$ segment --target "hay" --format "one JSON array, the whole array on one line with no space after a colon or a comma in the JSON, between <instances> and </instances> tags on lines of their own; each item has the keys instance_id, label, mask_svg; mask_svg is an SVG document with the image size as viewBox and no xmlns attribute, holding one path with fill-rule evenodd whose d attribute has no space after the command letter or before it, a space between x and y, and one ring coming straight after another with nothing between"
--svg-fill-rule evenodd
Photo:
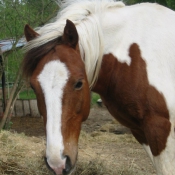
<instances>
[{"instance_id":1,"label":"hay","mask_svg":"<svg viewBox=\"0 0 175 175\"><path fill-rule=\"evenodd\" d=\"M0 156L0 174L5 175L46 175L49 173L46 167L45 166L43 159L43 151L45 146L44 143L45 142L43 138L29 137L28 137L23 134L12 133L8 131L1 131L0 136L0 149L1 147Z\"/></svg>"},{"instance_id":2,"label":"hay","mask_svg":"<svg viewBox=\"0 0 175 175\"><path fill-rule=\"evenodd\" d=\"M92 160L89 162L78 162L74 173L72 174L75 175L109 175L109 174L111 175L110 169L109 171L105 166L104 163L99 160L95 159L93 160Z\"/></svg>"},{"instance_id":3,"label":"hay","mask_svg":"<svg viewBox=\"0 0 175 175\"><path fill-rule=\"evenodd\" d=\"M138 165L133 158L137 155L143 156L143 149L139 149L141 148L135 146L139 144L135 140L130 134L120 135L116 135L112 133L108 132L100 132L96 131L92 133L87 133L82 131L80 135L79 146L79 152L78 161L74 173L71 175L136 175L147 175L149 174L146 169L143 170L142 164L138 166ZM45 137L32 137L26 136L22 134L13 133L8 131L2 131L0 134L0 175L52 175L52 172L49 171L46 166L43 158L45 147Z\"/></svg>"},{"instance_id":4,"label":"hay","mask_svg":"<svg viewBox=\"0 0 175 175\"><path fill-rule=\"evenodd\" d=\"M1 150L0 155L0 174L3 175L48 175L52 173L46 168L43 158L45 146L45 142L44 138L30 137L26 136L23 134L12 133L8 131L2 131L0 134L0 146ZM103 163L95 159L89 162L78 162L76 167L75 170L74 175L107 175L109 171L110 170L107 170ZM90 140L90 138L86 133L82 133L82 138L86 135L86 139L82 139L87 141L88 136Z\"/></svg>"}]
</instances>

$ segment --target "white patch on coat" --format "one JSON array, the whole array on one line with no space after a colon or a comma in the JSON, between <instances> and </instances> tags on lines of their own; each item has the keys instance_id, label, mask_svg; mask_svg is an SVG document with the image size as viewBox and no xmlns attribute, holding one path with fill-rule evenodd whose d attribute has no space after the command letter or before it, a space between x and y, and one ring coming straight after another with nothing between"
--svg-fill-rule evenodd
<instances>
[{"instance_id":1,"label":"white patch on coat","mask_svg":"<svg viewBox=\"0 0 175 175\"><path fill-rule=\"evenodd\" d=\"M149 156L154 166L154 162L152 153L149 145L146 145L144 144L142 145L145 150Z\"/></svg>"},{"instance_id":2,"label":"white patch on coat","mask_svg":"<svg viewBox=\"0 0 175 175\"><path fill-rule=\"evenodd\" d=\"M130 66L131 60L129 53L130 46L134 43L138 44L141 52L142 57L145 61L147 66L147 72L148 76L149 84L156 88L165 98L166 103L170 113L170 119L175 122L175 100L174 96L175 92L175 42L175 12L169 9L164 7L157 4L145 3L130 6L126 6L123 8L119 8L116 10L111 10L104 14L103 15L103 19L101 23L103 29L104 37L104 54L113 54L120 62L129 64Z\"/></svg>"},{"instance_id":3,"label":"white patch on coat","mask_svg":"<svg viewBox=\"0 0 175 175\"><path fill-rule=\"evenodd\" d=\"M65 160L62 154L64 149L62 133L61 132L61 127L62 105L62 101L64 88L69 77L69 72L65 64L61 62L58 60L53 60L55 61L51 61L46 64L41 72L38 77L38 80L42 89L44 94L46 107L47 115L46 133L47 139L46 154L47 160L51 168L59 168L64 167L65 163Z\"/></svg>"},{"instance_id":4,"label":"white patch on coat","mask_svg":"<svg viewBox=\"0 0 175 175\"><path fill-rule=\"evenodd\" d=\"M162 151L160 155L153 157L154 162L155 162L157 173L159 175L174 175L175 171L175 164L174 166L175 158L175 145L174 130L174 126L172 123L171 128L171 130L169 135L167 139L166 148Z\"/></svg>"}]
</instances>

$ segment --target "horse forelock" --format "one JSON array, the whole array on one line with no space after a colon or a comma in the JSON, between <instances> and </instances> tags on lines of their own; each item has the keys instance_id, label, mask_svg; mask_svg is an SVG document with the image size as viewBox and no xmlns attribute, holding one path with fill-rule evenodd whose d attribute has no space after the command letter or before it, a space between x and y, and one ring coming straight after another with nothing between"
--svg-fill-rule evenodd
<instances>
[{"instance_id":1,"label":"horse forelock","mask_svg":"<svg viewBox=\"0 0 175 175\"><path fill-rule=\"evenodd\" d=\"M91 88L95 82L97 78L100 67L103 54L103 42L102 31L100 21L102 17L101 15L109 8L119 8L125 5L121 2L116 2L113 0L71 0L69 1L65 1L58 5L61 5L61 9L55 19L55 21L45 25L42 27L36 29L37 33L39 33L39 36L33 40L29 41L24 48L26 55L24 62L24 74L30 77L31 74L39 60L46 54L48 53L49 49L43 50L47 48L53 47L53 43L55 43L55 40L63 35L63 32L67 19L71 20L75 25L77 29L79 36L79 45L81 56L84 62L89 84ZM39 49L42 53L39 53Z\"/></svg>"},{"instance_id":2,"label":"horse forelock","mask_svg":"<svg viewBox=\"0 0 175 175\"><path fill-rule=\"evenodd\" d=\"M50 51L57 45L60 43L60 38L57 38L43 45L39 46L35 48L33 48L27 52L26 53L24 57L23 64L22 62L22 67L23 75L27 78L29 78L30 77L37 66L40 60Z\"/></svg>"}]
</instances>

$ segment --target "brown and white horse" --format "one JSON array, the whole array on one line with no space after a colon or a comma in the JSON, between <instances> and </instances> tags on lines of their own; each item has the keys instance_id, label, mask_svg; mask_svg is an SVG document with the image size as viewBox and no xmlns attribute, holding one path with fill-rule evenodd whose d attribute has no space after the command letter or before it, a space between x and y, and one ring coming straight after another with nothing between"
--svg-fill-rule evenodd
<instances>
[{"instance_id":1,"label":"brown and white horse","mask_svg":"<svg viewBox=\"0 0 175 175\"><path fill-rule=\"evenodd\" d=\"M175 12L157 4L146 3L130 6L126 6L121 2L117 2L110 0L94 0L74 1L72 0L68 3L64 3L55 21L40 28L36 32L26 24L25 35L28 42L25 48L26 53L23 63L23 74L30 79L30 83L36 94L39 110L44 119L47 140L46 149L46 160L49 166L58 175L71 173L76 163L78 148L78 139L80 132L82 122L87 119L90 107L90 90L100 94L103 101L111 114L122 124L130 128L133 135L144 148L150 157L156 169L158 175L175 175Z\"/></svg>"}]
</instances>

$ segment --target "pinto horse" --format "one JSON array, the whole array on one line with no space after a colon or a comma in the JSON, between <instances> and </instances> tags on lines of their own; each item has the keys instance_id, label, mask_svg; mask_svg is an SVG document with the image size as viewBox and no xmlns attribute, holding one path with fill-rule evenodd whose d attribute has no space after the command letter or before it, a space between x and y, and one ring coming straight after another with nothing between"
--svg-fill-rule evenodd
<instances>
[{"instance_id":1,"label":"pinto horse","mask_svg":"<svg viewBox=\"0 0 175 175\"><path fill-rule=\"evenodd\" d=\"M89 0L79 1L75 0L68 3L64 3L54 22L49 23L35 31L28 25L25 26L25 35L28 42L24 48L26 53L23 62L23 74L29 79L30 83L36 94L38 107L41 115L43 116L46 130L46 161L50 168L58 175L66 175L71 173L76 163L78 148L78 140L81 128L81 123L88 118L90 107L90 92L91 90L99 94L110 113L122 124L130 129L132 133L137 140L144 148L150 157L158 175L175 175L175 12L158 4L144 3L130 6L126 6L121 2L117 2L110 0Z\"/></svg>"}]
</instances>

